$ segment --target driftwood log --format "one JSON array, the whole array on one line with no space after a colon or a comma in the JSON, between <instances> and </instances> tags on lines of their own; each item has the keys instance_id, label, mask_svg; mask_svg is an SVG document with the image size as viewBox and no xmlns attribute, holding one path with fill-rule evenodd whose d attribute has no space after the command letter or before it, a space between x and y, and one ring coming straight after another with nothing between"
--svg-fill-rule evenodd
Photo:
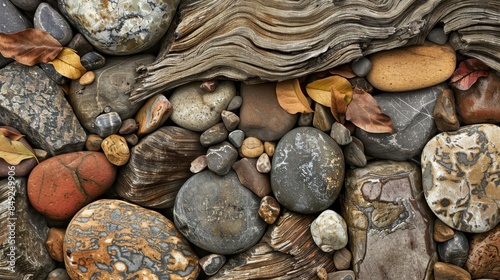
<instances>
[{"instance_id":1,"label":"driftwood log","mask_svg":"<svg viewBox=\"0 0 500 280\"><path fill-rule=\"evenodd\" d=\"M482 60L496 71L500 71L500 1L496 0L323 0L259 0L249 1L227 0L188 0L179 5L178 19L166 36L161 52L154 63L139 69L141 74L130 93L131 101L136 102L186 83L193 81L221 78L248 82L279 81L303 76L314 72L328 69L378 51L422 43L431 29L439 24L450 37L449 43L462 54Z\"/></svg>"}]
</instances>

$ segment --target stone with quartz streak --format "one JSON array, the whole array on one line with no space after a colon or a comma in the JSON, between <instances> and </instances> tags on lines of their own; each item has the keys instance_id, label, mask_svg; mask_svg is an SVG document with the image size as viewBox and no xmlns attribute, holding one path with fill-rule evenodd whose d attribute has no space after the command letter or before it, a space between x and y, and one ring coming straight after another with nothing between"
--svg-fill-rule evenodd
<instances>
[{"instance_id":1,"label":"stone with quartz streak","mask_svg":"<svg viewBox=\"0 0 500 280\"><path fill-rule=\"evenodd\" d=\"M61 11L85 37L94 47L104 53L112 55L128 55L140 52L149 48L159 41L166 32L172 20L180 0L156 0L143 2L130 0L119 1L101 0L87 0L83 1L75 0L59 0L59 8Z\"/></svg>"},{"instance_id":2,"label":"stone with quartz streak","mask_svg":"<svg viewBox=\"0 0 500 280\"><path fill-rule=\"evenodd\" d=\"M40 67L36 66L30 67L14 62L0 69L0 123L14 127L24 134L31 145L45 150L52 155L83 150L87 135L75 115L72 108L66 100L62 89L52 80L48 77Z\"/></svg>"},{"instance_id":3,"label":"stone with quartz streak","mask_svg":"<svg viewBox=\"0 0 500 280\"><path fill-rule=\"evenodd\" d=\"M345 194L341 203L341 212L347 224L349 236L350 249L352 253L352 268L356 275L356 279L431 279L433 263L437 261L436 246L432 236L433 214L427 207L422 192L420 169L410 162L380 161L374 161L361 168L352 169L347 172L345 186Z\"/></svg>"}]
</instances>

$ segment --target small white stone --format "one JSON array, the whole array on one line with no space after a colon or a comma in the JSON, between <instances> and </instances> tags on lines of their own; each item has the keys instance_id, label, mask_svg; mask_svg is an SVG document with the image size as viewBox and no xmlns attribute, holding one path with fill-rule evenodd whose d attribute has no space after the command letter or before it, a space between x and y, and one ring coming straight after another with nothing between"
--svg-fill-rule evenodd
<instances>
[{"instance_id":1,"label":"small white stone","mask_svg":"<svg viewBox=\"0 0 500 280\"><path fill-rule=\"evenodd\" d=\"M348 239L347 230L347 226L342 216L335 212L331 210L325 210L312 222L310 228L313 239L315 243L322 251L327 252L332 252L343 248L347 245Z\"/></svg>"},{"instance_id":2,"label":"small white stone","mask_svg":"<svg viewBox=\"0 0 500 280\"><path fill-rule=\"evenodd\" d=\"M263 153L258 159L256 164L256 168L258 172L263 173L269 173L271 170L271 162L269 156L265 153Z\"/></svg>"}]
</instances>

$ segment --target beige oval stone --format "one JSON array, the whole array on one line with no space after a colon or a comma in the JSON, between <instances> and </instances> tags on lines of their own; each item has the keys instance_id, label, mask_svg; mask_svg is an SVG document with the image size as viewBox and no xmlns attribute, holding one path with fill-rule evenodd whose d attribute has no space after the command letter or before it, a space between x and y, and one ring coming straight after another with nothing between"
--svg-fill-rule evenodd
<instances>
[{"instance_id":1,"label":"beige oval stone","mask_svg":"<svg viewBox=\"0 0 500 280\"><path fill-rule=\"evenodd\" d=\"M104 139L101 144L102 149L106 157L112 165L120 166L125 165L128 161L130 157L130 151L128 147L127 142L125 138L121 136L116 134L112 134Z\"/></svg>"},{"instance_id":2,"label":"beige oval stone","mask_svg":"<svg viewBox=\"0 0 500 280\"><path fill-rule=\"evenodd\" d=\"M80 85L85 86L85 85L89 85L93 83L95 79L95 73L92 71L87 71L80 77L79 81Z\"/></svg>"},{"instance_id":3,"label":"beige oval stone","mask_svg":"<svg viewBox=\"0 0 500 280\"><path fill-rule=\"evenodd\" d=\"M241 149L241 153L244 157L253 158L259 157L264 151L264 146L262 142L258 138L252 137L248 137L243 141Z\"/></svg>"},{"instance_id":4,"label":"beige oval stone","mask_svg":"<svg viewBox=\"0 0 500 280\"><path fill-rule=\"evenodd\" d=\"M453 48L449 44L441 45L435 44L427 41L422 45L405 47L379 52L369 56L373 66L366 78L372 86L380 90L392 92L417 90L438 84L448 79L454 71L456 66L456 54Z\"/></svg>"}]
</instances>

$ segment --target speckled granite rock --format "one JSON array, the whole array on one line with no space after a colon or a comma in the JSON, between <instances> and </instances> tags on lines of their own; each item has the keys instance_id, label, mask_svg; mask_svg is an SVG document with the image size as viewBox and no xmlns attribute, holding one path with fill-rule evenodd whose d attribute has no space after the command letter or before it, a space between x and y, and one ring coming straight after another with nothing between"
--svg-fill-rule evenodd
<instances>
[{"instance_id":1,"label":"speckled granite rock","mask_svg":"<svg viewBox=\"0 0 500 280\"><path fill-rule=\"evenodd\" d=\"M356 279L431 279L433 262L437 261L436 246L432 236L433 216L431 211L427 207L421 191L421 178L419 168L413 164L406 162L382 161L374 161L362 168L353 169L348 171L346 176L345 195L341 204L342 210L342 215L345 219L348 227L350 248L353 256L352 263L352 268L356 275Z\"/></svg>"},{"instance_id":2,"label":"speckled granite rock","mask_svg":"<svg viewBox=\"0 0 500 280\"><path fill-rule=\"evenodd\" d=\"M498 190L498 179L500 156L500 127L490 124L475 125L465 126L454 132L444 132L437 135L429 141L423 150L421 160L423 176L423 186L425 197L429 206L439 219L449 226L460 231L480 233L490 230L500 222L500 198Z\"/></svg>"},{"instance_id":3,"label":"speckled granite rock","mask_svg":"<svg viewBox=\"0 0 500 280\"><path fill-rule=\"evenodd\" d=\"M500 225L497 225L495 228L487 232L473 235L470 240L470 249L465 266L466 270L471 273L473 279L484 278L500 279Z\"/></svg>"},{"instance_id":4,"label":"speckled granite rock","mask_svg":"<svg viewBox=\"0 0 500 280\"><path fill-rule=\"evenodd\" d=\"M98 200L86 206L73 217L66 231L64 246L66 270L72 279L196 279L199 272L198 258L187 242L176 229L173 223L161 214L121 200Z\"/></svg>"},{"instance_id":5,"label":"speckled granite rock","mask_svg":"<svg viewBox=\"0 0 500 280\"><path fill-rule=\"evenodd\" d=\"M51 270L55 269L55 264L45 246L45 241L47 237L49 229L43 216L34 210L29 203L26 192L26 179L20 178L12 180L6 179L0 181L0 225L2 229L0 236L0 253L2 257L0 260L0 279L7 280L32 279L45 279ZM14 198L14 205L15 209L13 213L7 208L11 207L11 201L12 189L17 192ZM8 270L11 264L15 266L14 271ZM9 238L11 232L15 235L14 239ZM10 250L12 245L15 250ZM13 262L10 264L12 256ZM13 189L9 188L13 185Z\"/></svg>"},{"instance_id":6,"label":"speckled granite rock","mask_svg":"<svg viewBox=\"0 0 500 280\"><path fill-rule=\"evenodd\" d=\"M147 49L159 41L166 32L175 13L180 0L156 0L144 2L139 2L131 0L118 1L100 0L87 0L83 1L75 0L58 0L60 10L87 39L93 46L102 52L113 55L127 55L137 53Z\"/></svg>"},{"instance_id":7,"label":"speckled granite rock","mask_svg":"<svg viewBox=\"0 0 500 280\"><path fill-rule=\"evenodd\" d=\"M82 150L86 140L86 134L64 96L62 89L37 66L30 67L14 62L0 70L0 122L14 127L26 135L27 140L35 147L41 148L53 155Z\"/></svg>"}]
</instances>

